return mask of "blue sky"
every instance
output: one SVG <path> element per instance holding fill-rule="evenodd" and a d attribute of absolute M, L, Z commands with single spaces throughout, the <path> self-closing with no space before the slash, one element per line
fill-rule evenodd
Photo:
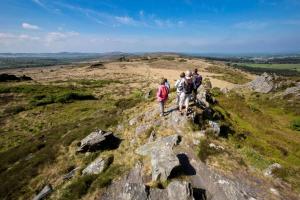
<path fill-rule="evenodd" d="M 268 52 L 273 53 L 300 52 L 300 0 L 172 0 L 35 0 L 0 0 L 0 52 L 59 52 L 63 51 L 82 52 L 100 52 L 117 51 L 132 52 L 165 51 L 199 53 L 261 53 Z"/>

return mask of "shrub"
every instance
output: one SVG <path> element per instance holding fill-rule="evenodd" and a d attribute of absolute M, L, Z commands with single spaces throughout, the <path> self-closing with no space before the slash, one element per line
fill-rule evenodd
<path fill-rule="evenodd" d="M 296 119 L 291 122 L 291 127 L 293 130 L 300 131 L 300 118 Z"/>
<path fill-rule="evenodd" d="M 94 175 L 86 175 L 88 176 L 83 176 L 78 178 L 73 182 L 65 188 L 60 199 L 61 200 L 74 200 L 79 199 L 88 192 L 88 190 L 91 185 L 96 178 L 96 176 Z"/>

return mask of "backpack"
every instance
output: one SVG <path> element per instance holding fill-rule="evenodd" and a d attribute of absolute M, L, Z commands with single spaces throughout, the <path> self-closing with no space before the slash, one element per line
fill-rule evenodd
<path fill-rule="evenodd" d="M 169 90 L 168 89 L 166 86 L 164 86 L 161 88 L 161 92 L 160 96 L 162 100 L 166 100 L 168 97 Z"/>
<path fill-rule="evenodd" d="M 202 76 L 198 74 L 195 74 L 194 77 L 194 83 L 197 88 L 201 85 L 202 81 Z"/>
<path fill-rule="evenodd" d="M 186 94 L 191 94 L 193 90 L 194 89 L 192 80 L 191 79 L 189 80 L 184 81 L 183 86 L 183 92 Z"/>

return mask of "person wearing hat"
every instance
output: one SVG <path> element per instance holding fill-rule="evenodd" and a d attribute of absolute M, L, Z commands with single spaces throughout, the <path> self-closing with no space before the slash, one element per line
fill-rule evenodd
<path fill-rule="evenodd" d="M 194 87 L 193 79 L 191 71 L 187 71 L 185 75 L 186 75 L 183 85 L 183 91 L 180 96 L 179 109 L 180 113 L 183 114 L 182 110 L 183 108 L 183 104 L 185 107 L 185 114 L 188 115 L 189 102 L 191 98 Z"/>

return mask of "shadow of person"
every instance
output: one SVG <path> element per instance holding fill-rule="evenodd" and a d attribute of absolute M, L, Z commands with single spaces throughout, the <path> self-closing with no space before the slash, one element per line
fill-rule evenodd
<path fill-rule="evenodd" d="M 177 157 L 179 161 L 180 165 L 179 166 L 174 168 L 171 173 L 170 176 L 170 178 L 173 178 L 184 175 L 185 176 L 189 176 L 196 175 L 196 171 L 192 165 L 190 164 L 189 159 L 184 153 L 180 153 L 182 154 L 178 154 Z"/>

